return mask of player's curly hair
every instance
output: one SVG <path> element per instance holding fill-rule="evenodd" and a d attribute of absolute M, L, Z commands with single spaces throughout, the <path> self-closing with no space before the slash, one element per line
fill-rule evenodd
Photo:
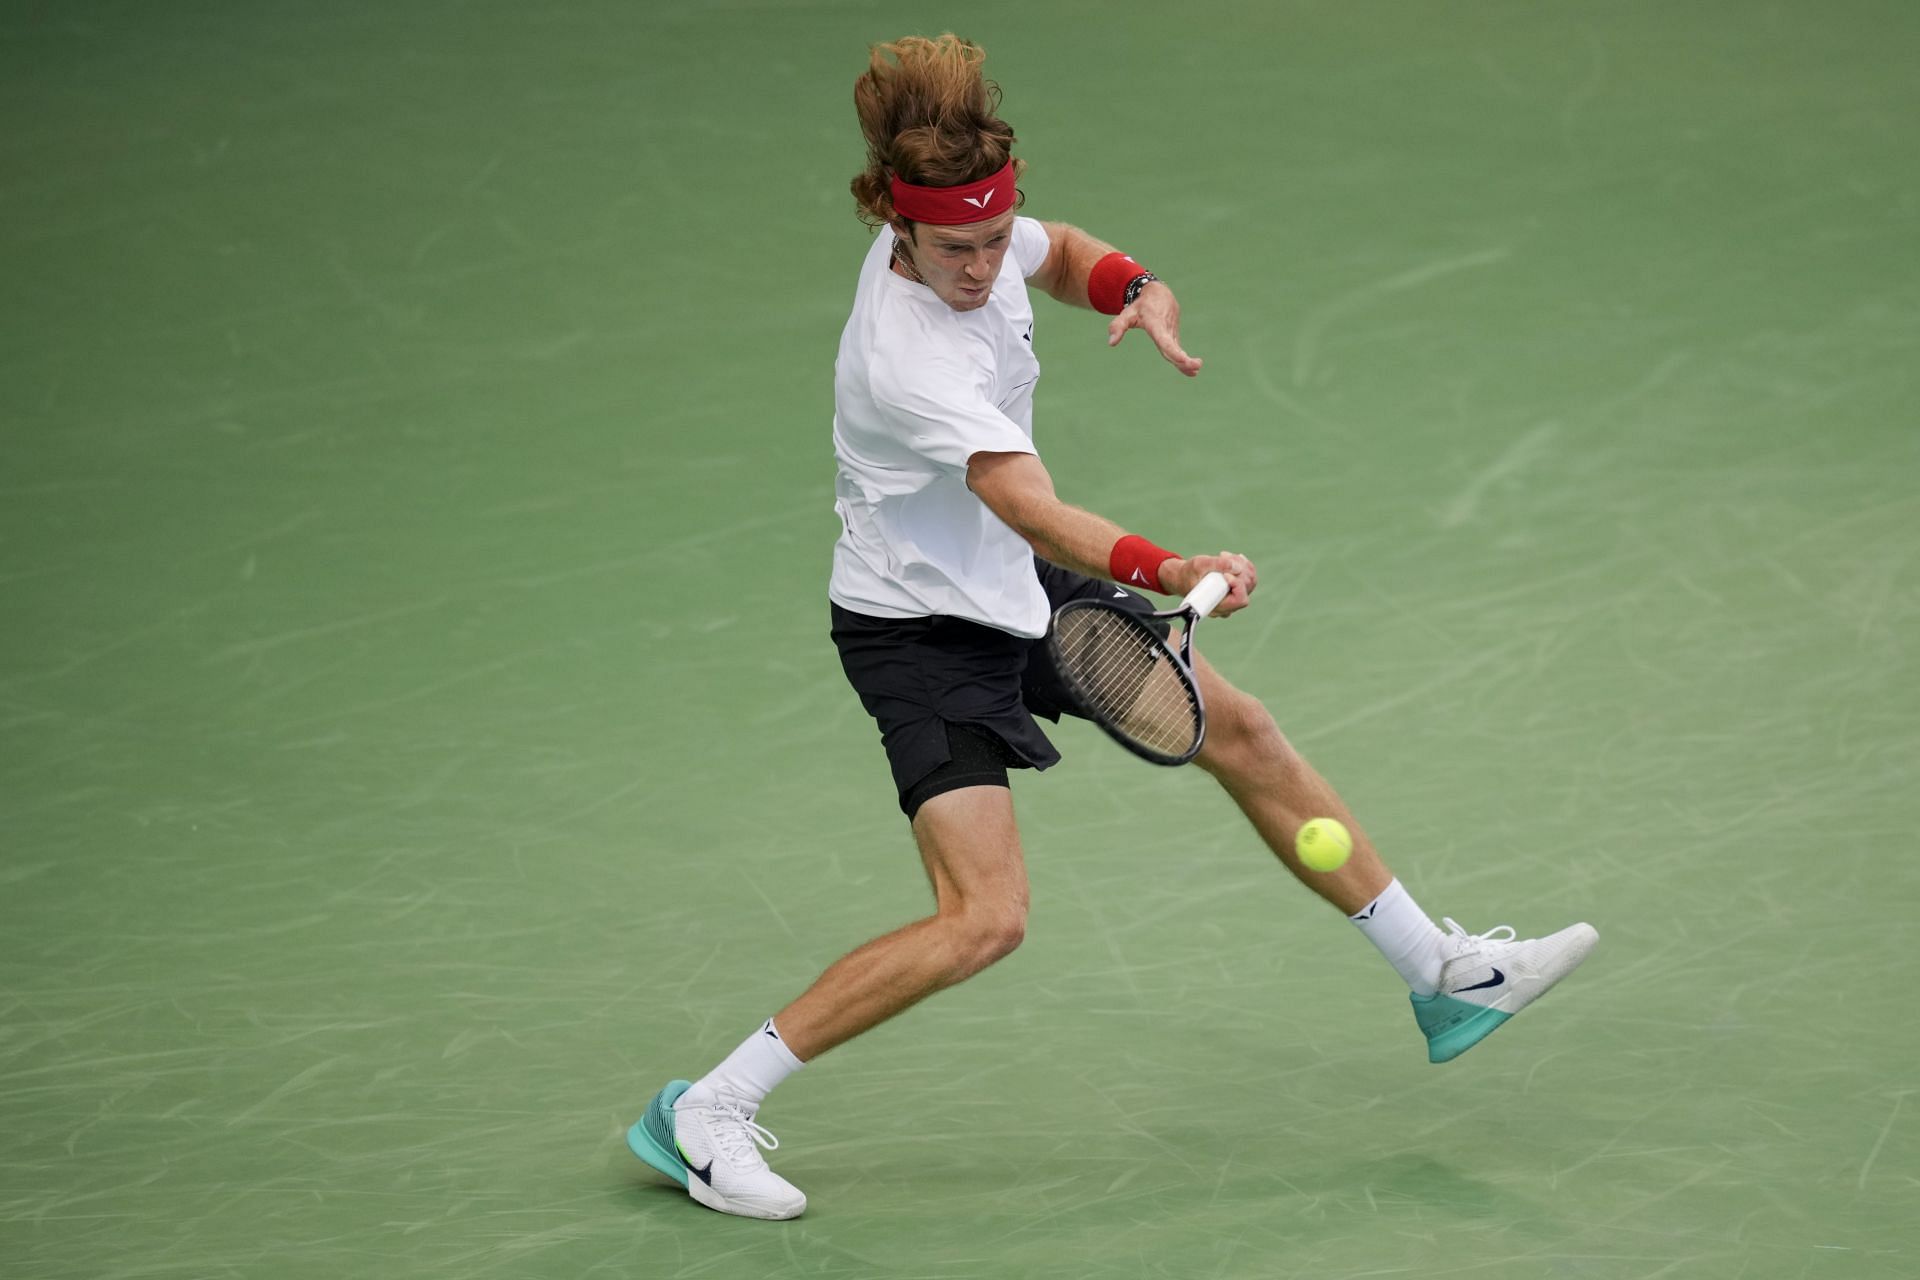
<path fill-rule="evenodd" d="M 999 86 L 981 76 L 985 50 L 948 32 L 935 39 L 909 37 L 871 47 L 869 69 L 854 82 L 854 101 L 867 147 L 867 167 L 850 183 L 861 220 L 876 229 L 893 221 L 913 225 L 894 211 L 889 184 L 892 175 L 914 185 L 937 187 L 959 186 L 989 177 L 1008 164 L 1015 139 L 1013 128 L 996 115 L 1001 97 Z M 1023 161 L 1014 160 L 1016 181 L 1025 168 Z"/>

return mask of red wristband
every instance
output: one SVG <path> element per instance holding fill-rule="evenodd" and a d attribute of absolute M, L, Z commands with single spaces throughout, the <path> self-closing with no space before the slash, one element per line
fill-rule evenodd
<path fill-rule="evenodd" d="M 1144 587 L 1157 593 L 1165 593 L 1159 575 L 1160 566 L 1168 560 L 1179 558 L 1177 554 L 1156 546 L 1147 539 L 1137 535 L 1127 535 L 1120 538 L 1111 549 L 1109 563 L 1110 575 L 1114 581 Z"/>
<path fill-rule="evenodd" d="M 1090 273 L 1088 285 L 1089 303 L 1102 314 L 1118 315 L 1125 307 L 1125 292 L 1131 281 L 1143 274 L 1149 274 L 1147 269 L 1128 255 L 1118 252 L 1111 252 L 1098 261 Z"/>

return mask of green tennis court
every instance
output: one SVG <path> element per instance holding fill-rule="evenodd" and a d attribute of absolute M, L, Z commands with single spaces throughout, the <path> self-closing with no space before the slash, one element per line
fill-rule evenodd
<path fill-rule="evenodd" d="M 1041 1277 L 1908 1278 L 1920 1273 L 1920 1033 L 1914 1029 L 1920 759 L 1919 12 L 1898 2 L 990 4 L 81 3 L 9 5 L 0 28 L 0 1274 L 25 1280 L 268 1277 Z M 621 1134 L 661 1082 L 706 1068 L 843 951 L 924 911 L 929 897 L 877 743 L 827 640 L 833 352 L 867 240 L 846 188 L 862 157 L 849 92 L 870 42 L 952 28 L 984 44 L 1027 161 L 1026 212 L 1075 222 L 1138 255 L 1178 289 L 1199 380 L 1177 377 L 1138 334 L 1108 351 L 1101 318 L 1039 301 L 1037 439 L 1063 495 L 1192 550 L 1231 546 L 1260 561 L 1255 606 L 1199 641 L 1334 780 L 1422 904 L 1476 929 L 1595 923 L 1602 946 L 1568 985 L 1459 1063 L 1431 1067 L 1396 979 L 1345 922 L 1290 881 L 1202 774 L 1138 764 L 1084 724 L 1061 728 L 1062 767 L 1015 781 L 1035 896 L 1027 943 L 1002 965 L 802 1071 L 762 1114 L 811 1209 L 786 1225 L 707 1213 L 631 1157 Z"/>

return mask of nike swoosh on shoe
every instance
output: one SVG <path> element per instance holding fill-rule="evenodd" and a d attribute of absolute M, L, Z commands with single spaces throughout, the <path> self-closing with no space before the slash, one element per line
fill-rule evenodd
<path fill-rule="evenodd" d="M 1502 985 L 1506 980 L 1506 975 L 1499 968 L 1494 968 L 1490 979 L 1477 984 L 1455 988 L 1454 994 L 1492 988 Z"/>

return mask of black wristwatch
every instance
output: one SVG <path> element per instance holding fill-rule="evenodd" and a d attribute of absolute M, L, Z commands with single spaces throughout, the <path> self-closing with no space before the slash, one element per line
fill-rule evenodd
<path fill-rule="evenodd" d="M 1125 288 L 1123 296 L 1123 307 L 1132 305 L 1136 300 L 1147 284 L 1157 281 L 1158 277 L 1150 271 L 1143 271 L 1131 280 Z"/>

